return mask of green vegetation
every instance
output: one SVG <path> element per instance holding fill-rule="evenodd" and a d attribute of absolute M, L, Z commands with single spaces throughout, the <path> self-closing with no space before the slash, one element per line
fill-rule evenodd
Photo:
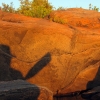
<path fill-rule="evenodd" d="M 66 8 L 62 7 L 60 7 L 56 10 L 66 10 Z"/>
<path fill-rule="evenodd" d="M 54 21 L 52 22 L 56 22 L 62 24 L 67 24 L 66 20 L 62 19 L 63 18 L 57 17 L 56 16 L 50 20 Z"/>
<path fill-rule="evenodd" d="M 15 12 L 15 8 L 13 8 L 13 2 L 11 2 L 10 5 L 3 3 L 2 2 L 2 7 L 0 7 L 2 10 L 3 11 L 13 13 Z"/>
<path fill-rule="evenodd" d="M 24 15 L 34 17 L 44 18 L 45 16 L 49 15 L 53 8 L 52 4 L 51 6 L 50 3 L 49 4 L 47 0 L 35 0 L 31 1 L 27 0 L 20 0 L 20 7 L 18 8 L 18 12 Z"/>
<path fill-rule="evenodd" d="M 49 4 L 47 0 L 31 0 L 33 1 L 27 0 L 19 0 L 20 2 L 20 6 L 16 11 L 13 7 L 13 3 L 10 4 L 10 5 L 3 3 L 2 4 L 2 8 L 0 8 L 4 11 L 9 12 L 13 12 L 22 14 L 26 16 L 36 17 L 43 18 L 48 15 L 49 15 L 53 8 L 53 7 L 50 3 Z"/>
<path fill-rule="evenodd" d="M 98 9 L 97 7 L 92 5 L 93 4 L 89 4 L 89 10 L 92 10 L 99 11 L 99 7 Z"/>

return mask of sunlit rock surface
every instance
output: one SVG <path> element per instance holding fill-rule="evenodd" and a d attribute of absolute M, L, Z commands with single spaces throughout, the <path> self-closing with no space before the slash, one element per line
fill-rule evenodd
<path fill-rule="evenodd" d="M 46 87 L 50 90 L 55 94 L 58 91 L 63 94 L 63 93 L 67 93 L 71 92 L 84 90 L 91 87 L 95 87 L 94 83 L 93 85 L 94 80 L 97 85 L 100 85 L 100 80 L 99 76 L 100 76 L 99 72 L 100 60 L 100 13 L 95 11 L 80 9 L 69 9 L 65 11 L 55 11 L 51 13 L 48 19 L 43 19 L 27 17 L 20 15 L 8 13 L 3 13 L 5 12 L 0 11 L 0 68 L 1 66 L 0 71 L 1 77 L 0 75 L 0 80 L 7 80 L 24 79 L 31 83 Z M 53 17 L 58 17 L 64 19 L 66 22 L 66 24 L 62 24 L 54 22 Z"/>

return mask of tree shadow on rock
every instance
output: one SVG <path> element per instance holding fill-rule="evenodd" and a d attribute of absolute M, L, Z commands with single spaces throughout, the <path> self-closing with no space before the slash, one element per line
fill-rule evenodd
<path fill-rule="evenodd" d="M 26 77 L 23 77 L 22 73 L 21 72 L 10 67 L 10 65 L 12 57 L 15 57 L 11 54 L 9 46 L 1 44 L 0 47 L 0 82 L 3 81 L 3 82 L 6 81 L 10 81 L 14 80 L 21 79 L 25 80 L 30 78 L 37 74 L 40 70 L 41 70 L 51 61 L 51 57 L 50 53 L 45 54 L 37 63 L 33 66 L 27 74 Z M 38 100 L 37 99 L 40 93 L 40 90 L 38 86 L 34 85 L 35 88 L 37 88 L 37 95 L 38 93 L 37 98 L 35 95 L 34 100 Z M 32 100 L 28 98 L 29 99 L 24 99 L 27 100 Z"/>
<path fill-rule="evenodd" d="M 28 79 L 34 76 L 41 70 L 51 61 L 51 57 L 50 53 L 45 54 L 34 66 L 33 66 L 28 73 L 25 78 L 26 79 Z"/>
<path fill-rule="evenodd" d="M 30 78 L 34 76 L 35 75 L 47 65 L 51 60 L 51 56 L 49 52 L 42 57 L 29 71 L 26 76 L 27 77 L 23 77 L 22 73 L 21 72 L 10 67 L 10 63 L 13 56 L 10 52 L 10 50 L 9 46 L 4 45 L 0 45 L 0 81 L 5 81 L 9 80 L 7 81 L 12 80 L 21 79 L 25 79 L 25 80 Z"/>
<path fill-rule="evenodd" d="M 12 54 L 11 56 L 10 49 L 8 46 L 4 45 L 0 45 L 0 81 L 7 81 L 19 79 L 23 79 L 23 78 L 22 74 L 18 71 L 10 67 L 11 58 L 14 56 Z"/>

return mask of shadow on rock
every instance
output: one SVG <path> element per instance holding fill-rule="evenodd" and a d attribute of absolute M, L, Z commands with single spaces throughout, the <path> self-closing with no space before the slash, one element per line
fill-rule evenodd
<path fill-rule="evenodd" d="M 14 56 L 12 54 L 11 56 L 10 49 L 8 46 L 4 45 L 0 45 L 0 81 L 7 81 L 19 79 L 23 79 L 23 78 L 22 74 L 18 71 L 10 67 L 11 58 Z"/>
<path fill-rule="evenodd" d="M 51 57 L 50 53 L 48 53 L 42 57 L 30 70 L 26 76 L 25 79 L 28 79 L 34 76 L 35 75 L 41 70 L 51 61 Z"/>
<path fill-rule="evenodd" d="M 41 70 L 51 61 L 51 57 L 50 53 L 45 54 L 34 66 L 30 69 L 26 76 L 27 77 L 23 77 L 22 73 L 21 72 L 10 67 L 10 63 L 13 56 L 10 52 L 10 50 L 9 46 L 4 45 L 0 45 L 0 81 L 5 81 L 9 80 L 7 81 L 12 80 L 21 79 L 25 79 L 25 80 L 30 78 L 37 74 L 40 70 Z"/>
<path fill-rule="evenodd" d="M 1 44 L 0 47 L 0 82 L 3 81 L 3 82 L 7 81 L 8 82 L 12 80 L 16 80 L 21 79 L 25 80 L 30 78 L 37 74 L 40 70 L 41 70 L 51 61 L 51 57 L 50 53 L 45 54 L 37 63 L 33 66 L 27 74 L 26 77 L 23 77 L 23 76 L 21 72 L 10 67 L 10 65 L 12 57 L 15 57 L 11 54 L 10 50 L 9 46 L 8 46 Z M 37 100 L 38 97 L 40 93 L 40 88 L 39 90 L 38 86 L 34 85 L 36 88 L 38 92 L 37 93 L 37 97 L 33 100 Z M 24 99 L 27 100 L 31 100 L 29 99 Z"/>
<path fill-rule="evenodd" d="M 87 90 L 82 93 L 82 97 L 87 100 L 100 100 L 100 68 L 99 66 L 98 71 L 94 79 L 94 80 L 88 82 L 87 86 Z"/>

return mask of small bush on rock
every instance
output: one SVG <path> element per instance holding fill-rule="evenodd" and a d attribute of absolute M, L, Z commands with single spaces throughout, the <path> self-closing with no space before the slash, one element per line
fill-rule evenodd
<path fill-rule="evenodd" d="M 24 15 L 34 17 L 43 18 L 48 15 L 49 15 L 53 8 L 53 7 L 49 2 L 48 4 L 47 0 L 35 0 L 31 1 L 27 0 L 20 0 L 20 7 L 18 8 L 18 12 Z"/>
<path fill-rule="evenodd" d="M 1 10 L 3 11 L 10 12 L 14 12 L 22 14 L 26 16 L 36 17 L 40 18 L 44 18 L 45 16 L 49 15 L 53 8 L 53 6 L 46 0 L 30 0 L 32 1 L 28 0 L 18 0 L 20 1 L 20 5 L 18 9 L 16 11 L 14 7 L 13 9 L 13 3 L 10 4 L 10 5 L 3 3 L 2 4 Z"/>

